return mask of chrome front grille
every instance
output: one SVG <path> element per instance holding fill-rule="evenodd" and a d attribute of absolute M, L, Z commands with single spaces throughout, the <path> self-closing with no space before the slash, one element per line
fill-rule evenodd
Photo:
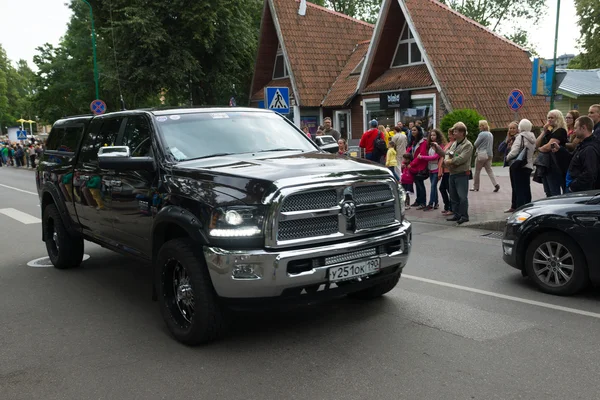
<path fill-rule="evenodd" d="M 301 239 L 312 237 L 318 237 L 333 234 L 338 232 L 338 216 L 326 216 L 324 217 L 283 221 L 279 222 L 278 240 L 283 241 Z"/>
<path fill-rule="evenodd" d="M 290 212 L 310 210 L 326 209 L 331 208 L 336 206 L 338 202 L 337 191 L 335 190 L 320 190 L 322 191 L 305 192 L 291 195 L 285 198 L 280 212 Z"/>
<path fill-rule="evenodd" d="M 354 189 L 354 199 L 357 204 L 364 204 L 375 203 L 384 201 L 392 199 L 393 195 L 389 185 L 385 184 L 378 185 L 359 186 Z"/>
<path fill-rule="evenodd" d="M 396 221 L 395 212 L 395 207 L 393 206 L 381 207 L 375 209 L 363 210 L 358 210 L 356 214 L 356 229 L 359 230 L 388 226 L 392 224 Z"/>
<path fill-rule="evenodd" d="M 266 243 L 268 247 L 291 246 L 299 244 L 313 243 L 318 244 L 328 241 L 364 235 L 371 232 L 399 225 L 401 221 L 398 194 L 395 181 L 381 180 L 365 181 L 365 180 L 318 184 L 305 188 L 296 188 L 282 189 L 277 201 L 280 205 L 274 217 Z"/>

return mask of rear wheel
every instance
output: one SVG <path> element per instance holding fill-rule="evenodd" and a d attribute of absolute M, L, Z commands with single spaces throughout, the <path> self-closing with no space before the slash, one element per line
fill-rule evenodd
<path fill-rule="evenodd" d="M 169 330 L 179 342 L 189 345 L 196 345 L 213 340 L 220 336 L 225 330 L 225 322 L 224 313 L 213 287 L 202 253 L 192 241 L 184 238 L 168 241 L 161 248 L 158 255 L 156 269 L 157 294 L 161 312 Z"/>
<path fill-rule="evenodd" d="M 549 232 L 537 236 L 529 245 L 526 255 L 526 272 L 540 290 L 549 294 L 562 295 L 570 295 L 581 291 L 589 282 L 588 272 L 585 257 L 577 243 L 564 234 L 556 232 Z"/>
<path fill-rule="evenodd" d="M 378 284 L 367 289 L 352 293 L 348 293 L 348 297 L 361 300 L 369 300 L 377 298 L 382 296 L 392 290 L 396 286 L 399 281 L 401 274 L 399 273 Z"/>
<path fill-rule="evenodd" d="M 65 269 L 74 268 L 80 266 L 83 258 L 84 246 L 83 238 L 79 236 L 70 235 L 65 227 L 58 210 L 54 204 L 49 204 L 44 210 L 42 224 L 48 256 L 55 267 L 59 269 Z"/>

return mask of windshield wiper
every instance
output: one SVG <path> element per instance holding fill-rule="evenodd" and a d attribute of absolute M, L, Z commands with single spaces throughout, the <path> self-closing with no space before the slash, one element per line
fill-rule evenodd
<path fill-rule="evenodd" d="M 187 161 L 203 159 L 218 157 L 223 156 L 235 155 L 237 153 L 217 153 L 213 154 L 199 157 L 191 158 L 189 158 L 181 161 Z"/>
<path fill-rule="evenodd" d="M 290 151 L 298 151 L 303 152 L 305 151 L 301 149 L 287 148 L 275 148 L 277 149 L 262 150 L 255 153 L 273 152 Z"/>

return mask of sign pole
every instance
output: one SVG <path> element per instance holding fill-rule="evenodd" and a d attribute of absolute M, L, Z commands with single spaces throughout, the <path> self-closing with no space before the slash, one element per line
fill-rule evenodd
<path fill-rule="evenodd" d="M 554 109 L 555 95 L 556 74 L 557 54 L 557 48 L 558 36 L 559 26 L 560 4 L 561 0 L 557 0 L 557 14 L 555 31 L 554 50 L 553 72 L 551 89 L 550 108 L 552 110 Z"/>

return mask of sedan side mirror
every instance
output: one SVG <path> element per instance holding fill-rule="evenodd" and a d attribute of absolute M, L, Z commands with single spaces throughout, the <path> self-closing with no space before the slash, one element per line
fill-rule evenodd
<path fill-rule="evenodd" d="M 99 149 L 98 156 L 99 167 L 102 169 L 107 169 L 119 171 L 132 171 L 136 170 L 153 171 L 156 169 L 153 157 L 131 157 L 131 153 L 128 146 L 107 146 Z"/>

